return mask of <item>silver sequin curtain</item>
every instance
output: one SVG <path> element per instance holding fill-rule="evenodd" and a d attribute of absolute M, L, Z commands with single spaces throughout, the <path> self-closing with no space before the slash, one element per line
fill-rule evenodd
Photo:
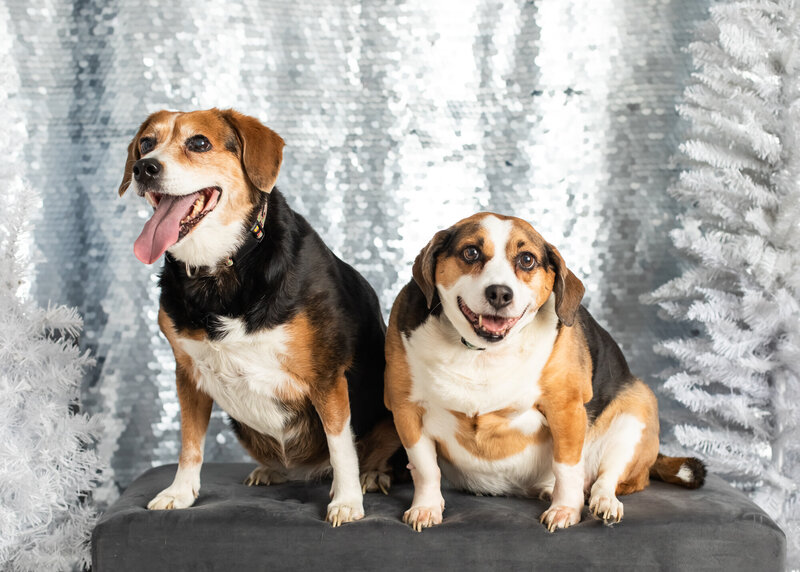
<path fill-rule="evenodd" d="M 288 141 L 279 185 L 294 208 L 306 216 L 334 251 L 361 271 L 376 289 L 387 313 L 394 296 L 409 278 L 412 259 L 435 231 L 481 209 L 525 217 L 563 253 L 570 267 L 586 282 L 588 307 L 621 344 L 635 371 L 657 387 L 657 373 L 669 365 L 653 354 L 653 343 L 676 333 L 675 327 L 658 320 L 654 308 L 641 305 L 638 298 L 677 274 L 679 259 L 668 237 L 681 208 L 665 193 L 680 169 L 674 158 L 684 127 L 674 111 L 690 73 L 686 47 L 709 5 L 701 0 L 389 1 L 249 1 L 5 0 L 0 15 L 15 40 L 10 55 L 21 87 L 15 99 L 27 121 L 26 175 L 43 200 L 35 221 L 33 293 L 39 301 L 76 305 L 86 321 L 82 343 L 98 360 L 85 382 L 84 406 L 107 416 L 102 450 L 111 457 L 115 485 L 124 486 L 149 466 L 176 461 L 179 450 L 179 415 L 171 350 L 157 329 L 157 267 L 146 267 L 133 258 L 132 247 L 148 211 L 134 196 L 116 197 L 128 142 L 145 116 L 154 110 L 233 107 L 262 119 Z M 205 448 L 208 460 L 237 460 L 246 458 L 216 409 Z M 663 418 L 676 409 L 662 397 Z"/>

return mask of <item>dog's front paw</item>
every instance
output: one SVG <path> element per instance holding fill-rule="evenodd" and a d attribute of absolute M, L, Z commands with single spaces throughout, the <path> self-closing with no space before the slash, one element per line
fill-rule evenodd
<path fill-rule="evenodd" d="M 442 523 L 443 517 L 443 504 L 436 506 L 413 506 L 403 514 L 403 521 L 416 531 L 421 532 L 424 528 L 428 528 Z"/>
<path fill-rule="evenodd" d="M 367 471 L 360 474 L 360 481 L 362 489 L 362 493 L 381 491 L 384 495 L 388 495 L 388 492 L 391 485 L 391 477 L 388 473 L 379 471 Z"/>
<path fill-rule="evenodd" d="M 620 522 L 623 517 L 623 504 L 618 500 L 614 494 L 601 494 L 593 494 L 590 499 L 589 506 L 590 511 L 596 516 L 607 522 Z"/>
<path fill-rule="evenodd" d="M 198 495 L 198 491 L 196 491 L 191 488 L 180 488 L 171 486 L 161 492 L 147 504 L 147 510 L 167 510 L 187 508 L 193 505 Z"/>
<path fill-rule="evenodd" d="M 363 504 L 361 500 L 348 502 L 342 502 L 334 500 L 328 506 L 327 510 L 326 521 L 332 524 L 333 527 L 337 527 L 344 523 L 351 522 L 362 519 L 364 516 Z"/>
<path fill-rule="evenodd" d="M 553 532 L 560 528 L 566 528 L 579 522 L 581 513 L 581 509 L 560 505 L 558 506 L 552 506 L 545 511 L 540 518 L 540 522 L 545 525 L 549 532 Z"/>

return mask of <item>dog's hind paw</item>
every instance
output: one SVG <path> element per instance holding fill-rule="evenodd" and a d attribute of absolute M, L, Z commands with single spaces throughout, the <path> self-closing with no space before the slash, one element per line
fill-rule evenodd
<path fill-rule="evenodd" d="M 391 485 L 391 477 L 388 473 L 379 471 L 367 471 L 360 474 L 360 481 L 362 489 L 362 493 L 381 491 L 384 495 L 388 495 L 388 492 Z"/>
<path fill-rule="evenodd" d="M 594 515 L 608 523 L 613 523 L 620 522 L 623 517 L 623 503 L 620 502 L 613 493 L 608 494 L 596 494 L 591 497 L 589 505 L 590 510 Z"/>
<path fill-rule="evenodd" d="M 284 483 L 287 479 L 286 476 L 279 472 L 271 468 L 262 465 L 253 470 L 244 481 L 244 484 L 248 486 L 267 485 Z"/>

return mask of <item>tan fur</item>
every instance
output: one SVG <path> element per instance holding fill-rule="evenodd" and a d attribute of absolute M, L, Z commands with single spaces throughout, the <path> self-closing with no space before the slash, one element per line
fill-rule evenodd
<path fill-rule="evenodd" d="M 244 115 L 233 110 L 228 110 L 221 112 L 228 123 L 232 124 L 242 146 L 242 162 L 245 172 L 255 188 L 265 192 L 271 191 L 277 179 L 282 161 L 283 139 L 276 133 L 262 124 L 255 118 Z"/>
<path fill-rule="evenodd" d="M 540 444 L 551 437 L 548 428 L 543 426 L 536 434 L 526 434 L 510 426 L 509 417 L 515 412 L 511 407 L 481 415 L 469 416 L 461 412 L 451 411 L 452 415 L 457 419 L 458 427 L 456 438 L 462 447 L 478 458 L 489 460 L 500 460 L 519 453 L 532 444 Z"/>
<path fill-rule="evenodd" d="M 405 350 L 397 323 L 397 312 L 402 303 L 395 303 L 390 316 L 386 337 L 386 359 L 384 397 L 385 405 L 393 414 L 395 426 L 403 446 L 407 449 L 415 445 L 422 435 L 422 417 L 425 409 L 410 400 L 412 381 Z"/>
<path fill-rule="evenodd" d="M 317 334 L 309 319 L 305 313 L 299 313 L 286 324 L 289 337 L 287 357 L 282 359 L 281 364 L 283 368 L 296 382 L 293 386 L 288 385 L 282 388 L 279 397 L 287 402 L 302 400 L 308 396 L 317 376 L 315 365 L 316 359 L 314 350 L 316 343 Z"/>
<path fill-rule="evenodd" d="M 156 139 L 156 147 L 167 170 L 169 163 L 177 163 L 189 168 L 212 168 L 221 181 L 225 181 L 223 188 L 224 198 L 217 207 L 222 224 L 227 225 L 247 218 L 257 203 L 259 191 L 269 192 L 275 184 L 280 168 L 284 143 L 280 136 L 255 119 L 231 110 L 212 109 L 187 113 L 160 111 L 150 116 L 142 125 L 130 144 L 122 182 L 119 191 L 121 196 L 130 184 L 133 165 L 141 156 L 140 143 L 143 138 L 151 137 Z M 199 134 L 206 136 L 212 145 L 211 151 L 202 153 L 189 153 L 185 147 L 186 139 Z M 230 152 L 229 146 L 236 147 L 236 154 Z"/>
<path fill-rule="evenodd" d="M 388 461 L 401 445 L 399 437 L 391 419 L 386 419 L 381 422 L 362 440 L 358 444 L 359 465 L 362 473 L 373 471 L 388 473 L 390 469 Z"/>
<path fill-rule="evenodd" d="M 141 158 L 140 145 L 141 138 L 145 136 L 145 132 L 154 124 L 164 121 L 170 116 L 172 112 L 162 110 L 151 114 L 142 124 L 127 148 L 127 158 L 123 173 L 123 177 L 117 193 L 121 196 L 128 190 L 132 177 L 132 172 L 134 164 Z"/>
<path fill-rule="evenodd" d="M 158 319 L 160 328 L 171 344 L 176 361 L 176 383 L 181 415 L 181 438 L 182 444 L 180 458 L 180 463 L 193 465 L 201 463 L 203 459 L 202 443 L 208 426 L 213 404 L 213 400 L 206 394 L 198 389 L 193 374 L 194 367 L 191 358 L 184 352 L 180 350 L 177 341 L 179 335 L 165 311 L 160 309 Z M 196 331 L 189 334 L 196 336 Z"/>
<path fill-rule="evenodd" d="M 453 248 L 454 256 L 446 256 L 443 252 L 438 256 L 436 262 L 435 283 L 449 289 L 455 281 L 467 274 L 479 274 L 482 269 L 481 264 L 470 264 L 465 261 L 462 255 L 463 251 L 469 246 L 479 246 L 483 256 L 490 260 L 495 254 L 495 247 L 489 239 L 486 230 L 478 225 L 472 233 L 460 235 L 458 242 Z"/>
<path fill-rule="evenodd" d="M 573 465 L 580 460 L 587 427 L 587 418 L 584 406 L 592 398 L 591 375 L 591 363 L 582 333 L 579 328 L 562 326 L 559 332 L 552 352 L 542 372 L 539 382 L 542 394 L 535 405 L 545 415 L 552 432 L 554 443 L 554 461 Z"/>
<path fill-rule="evenodd" d="M 508 400 L 494 407 L 508 406 L 483 415 L 468 415 L 451 409 L 456 434 L 434 440 L 437 456 L 453 463 L 447 444 L 453 439 L 473 457 L 487 463 L 512 458 L 530 446 L 553 441 L 553 506 L 541 516 L 549 530 L 567 527 L 580 521 L 581 486 L 589 493 L 590 510 L 613 522 L 622 518 L 622 505 L 608 491 L 614 481 L 600 481 L 606 461 L 606 478 L 621 473 L 615 484 L 615 495 L 624 495 L 644 489 L 652 477 L 689 488 L 702 486 L 706 469 L 698 459 L 659 456 L 659 424 L 656 397 L 640 379 L 622 391 L 590 424 L 585 405 L 592 400 L 593 359 L 580 321 L 576 322 L 585 287 L 570 270 L 558 250 L 542 238 L 525 220 L 495 214 L 499 219 L 512 222 L 506 245 L 495 245 L 480 223 L 493 213 L 478 213 L 435 235 L 416 258 L 413 276 L 431 306 L 438 285 L 449 291 L 463 276 L 483 272 L 483 263 L 468 264 L 462 259 L 465 246 L 474 245 L 480 249 L 484 260 L 504 256 L 519 280 L 535 293 L 529 307 L 539 309 L 552 297 L 559 324 L 553 347 L 537 381 L 539 393 L 533 406 L 544 415 L 546 422 L 533 436 L 512 427 L 510 421 L 518 412 Z M 398 324 L 402 324 L 405 334 L 427 317 L 417 305 L 409 306 L 407 286 L 394 303 L 387 338 L 386 398 L 405 446 L 408 450 L 421 439 L 424 408 L 410 401 L 412 383 L 426 384 L 426 379 L 411 380 L 406 354 Z M 520 253 L 531 252 L 537 263 L 527 272 L 517 263 Z M 470 486 L 493 487 L 492 476 L 480 475 L 478 470 Z M 640 436 L 636 424 L 621 418 L 622 425 L 613 423 L 623 415 L 634 417 L 644 425 Z M 603 447 L 624 447 L 606 458 Z M 430 453 L 420 450 L 419 455 L 430 464 Z M 451 298 L 444 299 L 445 313 L 450 311 Z M 431 522 L 423 521 L 421 527 L 431 526 Z M 471 377 L 459 369 L 456 374 Z M 498 474 L 497 487 L 503 485 Z M 437 343 L 452 343 L 445 338 Z M 420 526 L 418 518 L 411 524 Z M 452 382 L 459 383 L 455 373 Z"/>
<path fill-rule="evenodd" d="M 347 381 L 344 375 L 344 367 L 338 377 L 333 387 L 324 391 L 316 391 L 312 393 L 311 400 L 321 419 L 325 433 L 331 435 L 339 435 L 349 421 L 350 413 L 348 390 Z"/>
<path fill-rule="evenodd" d="M 641 380 L 637 380 L 634 384 L 623 391 L 607 406 L 596 420 L 590 429 L 589 438 L 594 440 L 607 431 L 614 419 L 621 414 L 626 413 L 634 416 L 645 425 L 642 436 L 637 446 L 634 456 L 622 475 L 617 486 L 616 494 L 620 495 L 629 494 L 643 489 L 649 484 L 649 470 L 657 458 L 659 446 L 659 423 L 656 398 L 652 391 Z"/>
<path fill-rule="evenodd" d="M 548 299 L 553 289 L 556 275 L 552 268 L 543 263 L 547 259 L 546 242 L 527 222 L 515 218 L 510 236 L 506 246 L 506 256 L 518 279 L 526 284 L 535 294 L 535 305 L 540 308 Z M 536 264 L 532 270 L 526 271 L 520 268 L 517 263 L 517 257 L 523 252 L 529 252 L 536 258 Z"/>

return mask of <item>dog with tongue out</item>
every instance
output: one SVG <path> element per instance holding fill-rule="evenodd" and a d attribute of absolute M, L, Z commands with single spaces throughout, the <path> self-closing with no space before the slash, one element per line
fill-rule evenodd
<path fill-rule="evenodd" d="M 181 453 L 174 481 L 147 504 L 152 511 L 191 507 L 199 493 L 204 440 L 213 401 L 227 413 L 239 441 L 260 464 L 244 480 L 249 486 L 333 476 L 330 502 L 324 516 L 334 527 L 364 517 L 363 492 L 388 489 L 392 477 L 388 460 L 401 446 L 383 399 L 384 341 L 385 328 L 376 293 L 358 272 L 335 256 L 303 217 L 292 210 L 275 186 L 282 160 L 283 139 L 256 119 L 231 110 L 215 109 L 185 113 L 164 111 L 153 114 L 142 124 L 131 143 L 119 195 L 130 188 L 154 209 L 134 244 L 134 255 L 143 263 L 152 264 L 164 256 L 158 326 L 171 344 L 176 360 L 176 385 L 181 408 Z"/>

